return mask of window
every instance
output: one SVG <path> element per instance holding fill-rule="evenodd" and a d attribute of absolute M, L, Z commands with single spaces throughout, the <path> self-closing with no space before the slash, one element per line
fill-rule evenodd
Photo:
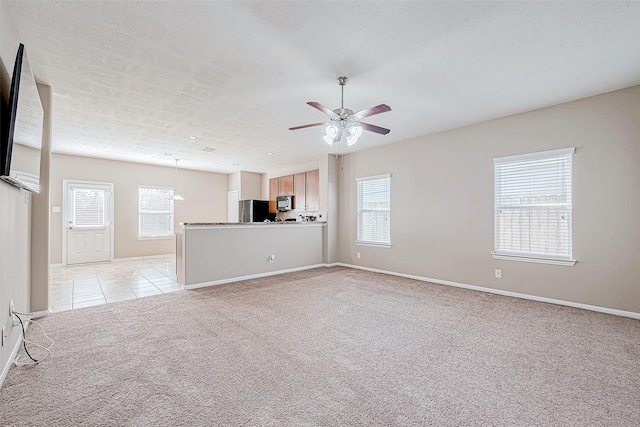
<path fill-rule="evenodd" d="M 390 174 L 378 176 L 362 178 L 357 178 L 357 243 L 377 245 L 390 246 Z"/>
<path fill-rule="evenodd" d="M 139 230 L 138 237 L 142 238 L 165 237 L 172 236 L 174 231 L 174 222 L 173 201 L 169 199 L 173 194 L 173 188 L 147 187 L 139 186 Z"/>
<path fill-rule="evenodd" d="M 72 223 L 74 228 L 101 228 L 105 227 L 105 204 L 107 195 L 105 190 L 88 188 L 74 188 L 72 192 Z"/>
<path fill-rule="evenodd" d="M 572 156 L 574 148 L 563 149 L 494 159 L 495 208 L 494 212 L 495 228 L 495 243 L 494 258 L 568 265 L 573 265 L 571 242 L 572 203 L 571 199 L 572 179 Z"/>

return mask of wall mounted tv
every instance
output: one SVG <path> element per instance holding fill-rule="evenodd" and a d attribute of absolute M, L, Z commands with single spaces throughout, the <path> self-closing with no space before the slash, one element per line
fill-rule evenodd
<path fill-rule="evenodd" d="M 11 83 L 9 98 L 7 104 L 2 99 L 2 132 L 0 140 L 0 178 L 8 183 L 33 192 L 39 192 L 40 161 L 41 157 L 43 118 L 43 111 L 36 85 L 24 46 L 20 44 L 17 53 Z"/>

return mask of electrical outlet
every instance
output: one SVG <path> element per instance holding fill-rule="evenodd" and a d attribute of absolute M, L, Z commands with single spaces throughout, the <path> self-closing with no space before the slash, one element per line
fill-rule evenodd
<path fill-rule="evenodd" d="M 361 257 L 361 255 L 359 251 L 356 255 L 359 260 Z"/>
<path fill-rule="evenodd" d="M 502 276 L 502 271 L 500 269 L 496 269 L 495 272 L 495 278 L 496 278 L 500 279 Z"/>
<path fill-rule="evenodd" d="M 269 262 L 272 263 L 273 263 L 275 259 L 275 255 L 271 255 L 269 258 Z"/>

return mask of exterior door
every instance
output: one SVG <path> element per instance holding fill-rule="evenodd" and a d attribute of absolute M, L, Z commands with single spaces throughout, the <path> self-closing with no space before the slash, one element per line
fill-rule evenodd
<path fill-rule="evenodd" d="M 111 214 L 112 184 L 73 182 L 66 182 L 66 264 L 75 264 L 110 261 L 112 244 L 111 239 Z"/>

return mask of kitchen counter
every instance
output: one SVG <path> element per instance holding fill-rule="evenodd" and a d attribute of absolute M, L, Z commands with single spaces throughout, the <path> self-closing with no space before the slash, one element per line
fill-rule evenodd
<path fill-rule="evenodd" d="M 324 257 L 323 242 L 326 222 L 304 222 L 284 221 L 282 222 L 232 223 L 217 222 L 213 223 L 187 222 L 181 224 L 181 232 L 176 235 L 177 243 L 177 270 L 179 282 L 187 288 L 196 288 L 317 267 L 324 265 Z"/>
<path fill-rule="evenodd" d="M 321 226 L 327 224 L 324 222 L 319 222 L 315 221 L 311 222 L 281 221 L 276 222 L 272 221 L 273 222 L 216 222 L 208 223 L 190 222 L 180 223 L 181 228 L 204 227 L 253 227 L 280 226 L 284 225 L 301 226 L 317 225 Z"/>

